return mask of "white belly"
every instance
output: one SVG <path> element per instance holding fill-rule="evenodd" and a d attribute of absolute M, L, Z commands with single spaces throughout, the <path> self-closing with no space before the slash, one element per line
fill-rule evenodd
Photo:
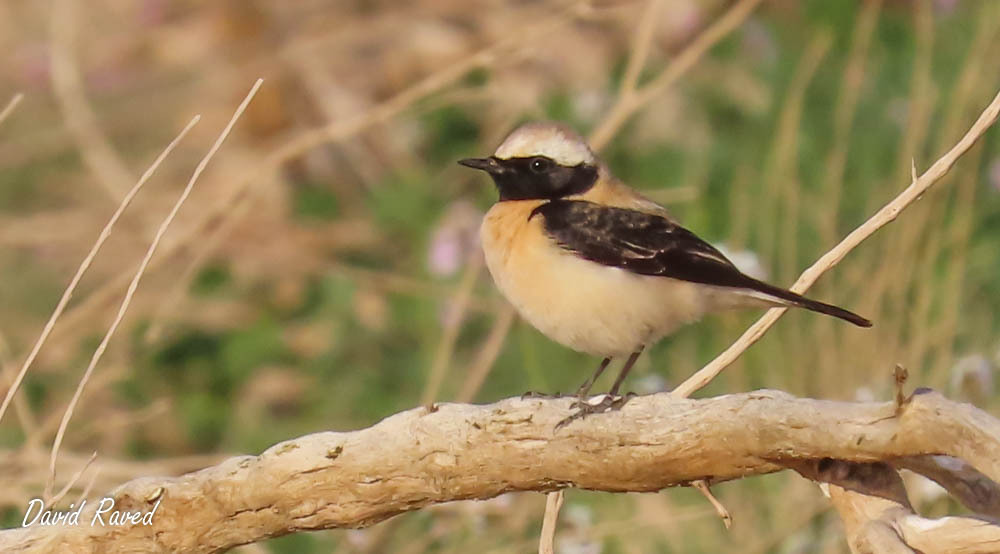
<path fill-rule="evenodd" d="M 524 319 L 550 338 L 572 349 L 604 357 L 626 355 L 654 342 L 679 326 L 697 319 L 704 311 L 704 300 L 698 288 L 692 284 L 667 278 L 637 275 L 624 270 L 588 261 L 558 247 L 544 234 L 540 216 L 527 221 L 532 206 L 513 207 L 506 204 L 522 204 L 505 202 L 497 205 L 486 215 L 481 234 L 487 265 L 498 287 Z"/>

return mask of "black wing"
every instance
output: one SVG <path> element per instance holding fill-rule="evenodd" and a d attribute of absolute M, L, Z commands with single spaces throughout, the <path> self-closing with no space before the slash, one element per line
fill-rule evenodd
<path fill-rule="evenodd" d="M 711 285 L 735 287 L 749 287 L 754 280 L 740 272 L 721 252 L 686 229 L 661 216 L 623 208 L 604 206 L 585 201 L 567 200 L 555 200 L 539 206 L 533 213 L 544 216 L 544 229 L 559 245 L 586 259 L 605 265 L 622 268 L 638 274 L 662 276 Z"/>
<path fill-rule="evenodd" d="M 642 275 L 660 276 L 715 286 L 748 289 L 774 297 L 776 303 L 799 306 L 838 317 L 860 326 L 870 326 L 871 322 L 846 310 L 806 298 L 792 292 L 757 280 L 742 273 L 719 251 L 693 233 L 661 216 L 624 208 L 610 207 L 579 200 L 553 200 L 536 208 L 530 216 L 541 215 L 544 219 L 544 229 L 559 245 L 585 259 L 608 266 L 617 267 Z"/>

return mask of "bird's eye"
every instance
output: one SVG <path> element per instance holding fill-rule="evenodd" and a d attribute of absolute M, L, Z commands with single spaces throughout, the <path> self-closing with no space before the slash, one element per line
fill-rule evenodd
<path fill-rule="evenodd" d="M 541 173 L 547 171 L 550 166 L 550 162 L 547 158 L 541 157 L 537 157 L 532 159 L 530 163 L 530 168 L 533 172 L 537 173 Z"/>

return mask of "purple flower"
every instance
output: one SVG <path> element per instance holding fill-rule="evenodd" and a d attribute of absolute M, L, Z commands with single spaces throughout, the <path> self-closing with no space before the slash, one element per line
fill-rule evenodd
<path fill-rule="evenodd" d="M 478 230 L 483 214 L 469 202 L 464 200 L 460 200 L 453 203 L 447 210 L 433 233 L 428 250 L 428 269 L 431 274 L 440 277 L 445 277 L 453 275 L 465 264 L 471 254 L 478 250 Z"/>

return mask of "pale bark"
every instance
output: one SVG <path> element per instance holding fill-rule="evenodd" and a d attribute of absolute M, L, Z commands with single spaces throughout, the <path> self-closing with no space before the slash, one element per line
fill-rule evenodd
<path fill-rule="evenodd" d="M 848 403 L 797 398 L 778 391 L 761 391 L 694 400 L 663 394 L 634 398 L 620 412 L 591 416 L 554 432 L 554 426 L 568 414 L 571 399 L 509 399 L 490 405 L 440 404 L 435 411 L 419 408 L 396 414 L 369 428 L 352 432 L 323 432 L 280 443 L 260 455 L 233 458 L 205 470 L 174 478 L 140 478 L 109 492 L 121 509 L 148 510 L 157 497 L 161 502 L 152 525 L 123 528 L 90 527 L 91 503 L 76 527 L 33 527 L 0 532 L 0 550 L 112 551 L 117 550 L 211 552 L 301 530 L 365 527 L 406 511 L 453 500 L 490 498 L 510 491 L 549 491 L 566 487 L 611 491 L 654 491 L 700 479 L 715 482 L 793 468 L 812 478 L 869 487 L 846 462 L 889 462 L 911 456 L 946 455 L 964 460 L 992 482 L 1000 480 L 1000 421 L 969 405 L 956 403 L 930 391 L 914 395 L 898 412 L 895 403 Z M 885 535 L 885 526 L 907 542 L 920 537 L 949 535 L 953 527 L 945 519 L 935 530 L 908 523 L 906 512 L 890 520 L 864 512 L 864 518 Z M 1000 527 L 976 522 L 977 541 L 1000 539 Z"/>

